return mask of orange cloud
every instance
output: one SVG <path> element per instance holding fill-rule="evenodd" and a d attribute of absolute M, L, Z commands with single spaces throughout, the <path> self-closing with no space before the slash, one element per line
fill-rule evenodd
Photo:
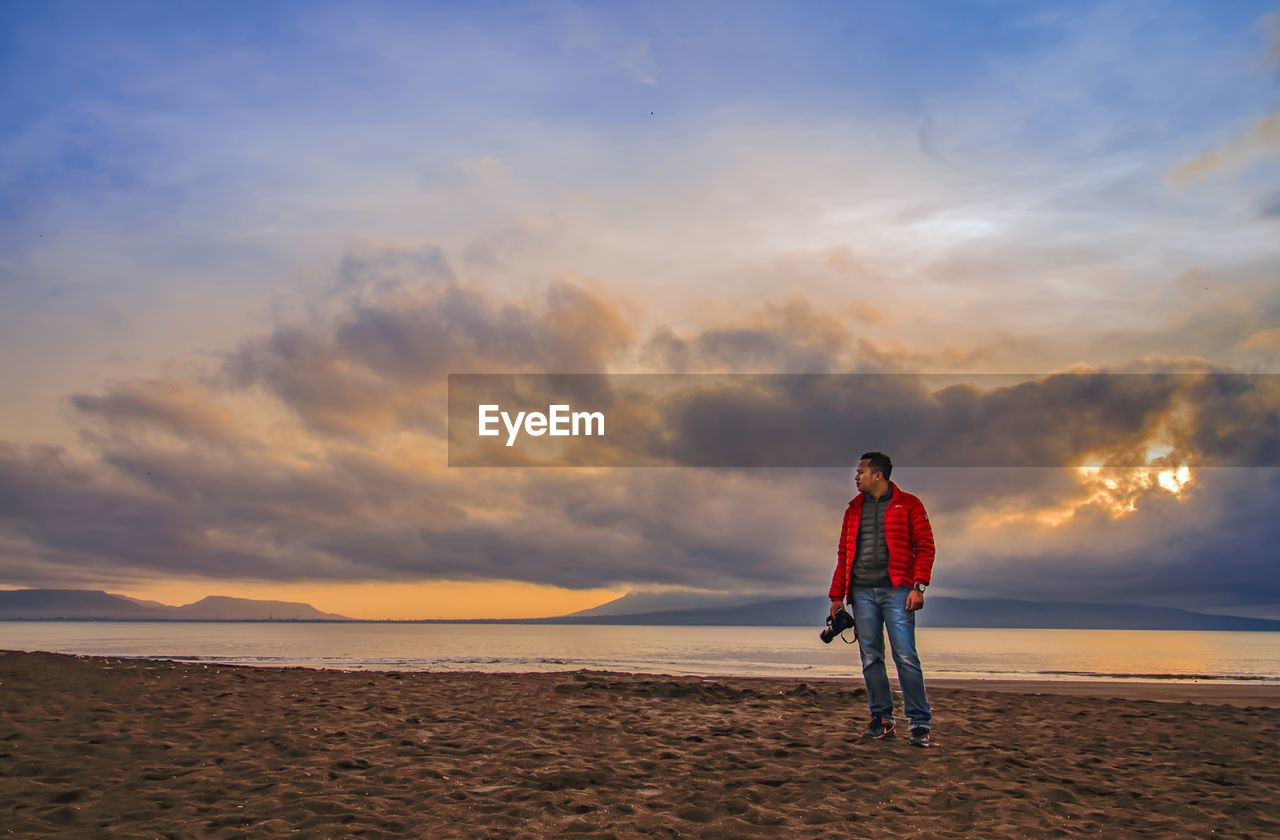
<path fill-rule="evenodd" d="M 1280 327 L 1273 327 L 1256 331 L 1238 345 L 1238 349 L 1245 350 L 1274 350 L 1280 348 Z"/>
<path fill-rule="evenodd" d="M 1166 177 L 1166 182 L 1177 187 L 1221 173 L 1234 174 L 1241 171 L 1258 158 L 1276 155 L 1280 150 L 1280 112 L 1257 117 L 1252 125 L 1237 134 L 1220 147 L 1209 149 L 1175 167 Z"/>

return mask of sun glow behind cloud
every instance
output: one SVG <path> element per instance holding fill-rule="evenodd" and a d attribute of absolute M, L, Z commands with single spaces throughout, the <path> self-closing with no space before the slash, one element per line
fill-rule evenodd
<path fill-rule="evenodd" d="M 1100 511 L 1113 521 L 1138 512 L 1143 497 L 1154 491 L 1163 491 L 1181 500 L 1193 479 L 1192 469 L 1184 465 L 1173 468 L 1158 466 L 1130 467 L 1106 467 L 1094 465 L 1083 465 L 1072 469 L 1081 488 L 1080 492 L 1050 507 L 1033 510 L 1004 510 L 979 515 L 975 523 L 976 528 L 994 530 L 1016 524 L 1028 524 L 1047 529 L 1055 529 L 1070 524 L 1085 508 Z"/>

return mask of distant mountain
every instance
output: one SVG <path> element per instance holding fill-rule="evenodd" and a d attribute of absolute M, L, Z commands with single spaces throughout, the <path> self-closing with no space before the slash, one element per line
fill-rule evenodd
<path fill-rule="evenodd" d="M 663 592 L 645 593 L 630 593 L 599 606 L 569 614 L 572 617 L 586 617 L 632 615 L 683 610 L 727 609 L 753 603 L 770 600 L 770 595 L 759 593 L 719 594 L 707 594 L 676 592 Z"/>
<path fill-rule="evenodd" d="M 173 609 L 160 604 L 144 602 L 122 596 L 94 590 L 31 589 L 0 591 L 0 618 L 10 619 L 31 618 L 51 618 L 84 619 L 107 617 L 122 619 L 147 619 L 157 617 L 159 611 Z"/>
<path fill-rule="evenodd" d="M 1132 604 L 1109 604 L 1066 602 L 1038 602 L 1007 599 L 965 599 L 928 595 L 925 609 L 918 614 L 918 625 L 923 627 L 1061 629 L 1217 630 L 1280 631 L 1280 621 L 1198 613 L 1184 610 Z M 551 623 L 656 625 L 823 626 L 830 608 L 828 599 L 807 597 L 772 600 L 726 607 L 713 605 L 698 609 L 676 609 L 627 614 L 587 615 L 580 613 L 544 620 Z"/>
<path fill-rule="evenodd" d="M 305 603 L 277 601 L 266 601 L 218 596 L 207 597 L 196 603 L 175 607 L 94 590 L 29 589 L 0 591 L 0 620 L 96 619 L 101 620 L 196 620 L 201 621 L 234 620 L 238 621 L 277 620 L 350 620 L 341 615 L 321 612 Z"/>
<path fill-rule="evenodd" d="M 176 617 L 191 620 L 288 620 L 350 620 L 341 615 L 321 612 L 306 603 L 244 599 L 221 596 L 208 596 L 195 603 L 173 608 Z"/>

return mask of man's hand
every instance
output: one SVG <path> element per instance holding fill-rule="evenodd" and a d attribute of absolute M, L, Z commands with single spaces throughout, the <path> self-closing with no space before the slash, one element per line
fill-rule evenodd
<path fill-rule="evenodd" d="M 908 593 L 905 605 L 906 611 L 916 611 L 924 607 L 924 594 L 914 589 Z"/>
<path fill-rule="evenodd" d="M 834 617 L 839 610 L 843 608 L 844 605 L 842 600 L 831 599 L 830 615 Z"/>

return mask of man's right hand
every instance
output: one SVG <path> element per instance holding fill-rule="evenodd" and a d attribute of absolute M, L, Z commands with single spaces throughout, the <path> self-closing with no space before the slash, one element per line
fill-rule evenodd
<path fill-rule="evenodd" d="M 834 617 L 838 611 L 842 609 L 844 605 L 842 600 L 831 599 L 830 615 Z"/>

